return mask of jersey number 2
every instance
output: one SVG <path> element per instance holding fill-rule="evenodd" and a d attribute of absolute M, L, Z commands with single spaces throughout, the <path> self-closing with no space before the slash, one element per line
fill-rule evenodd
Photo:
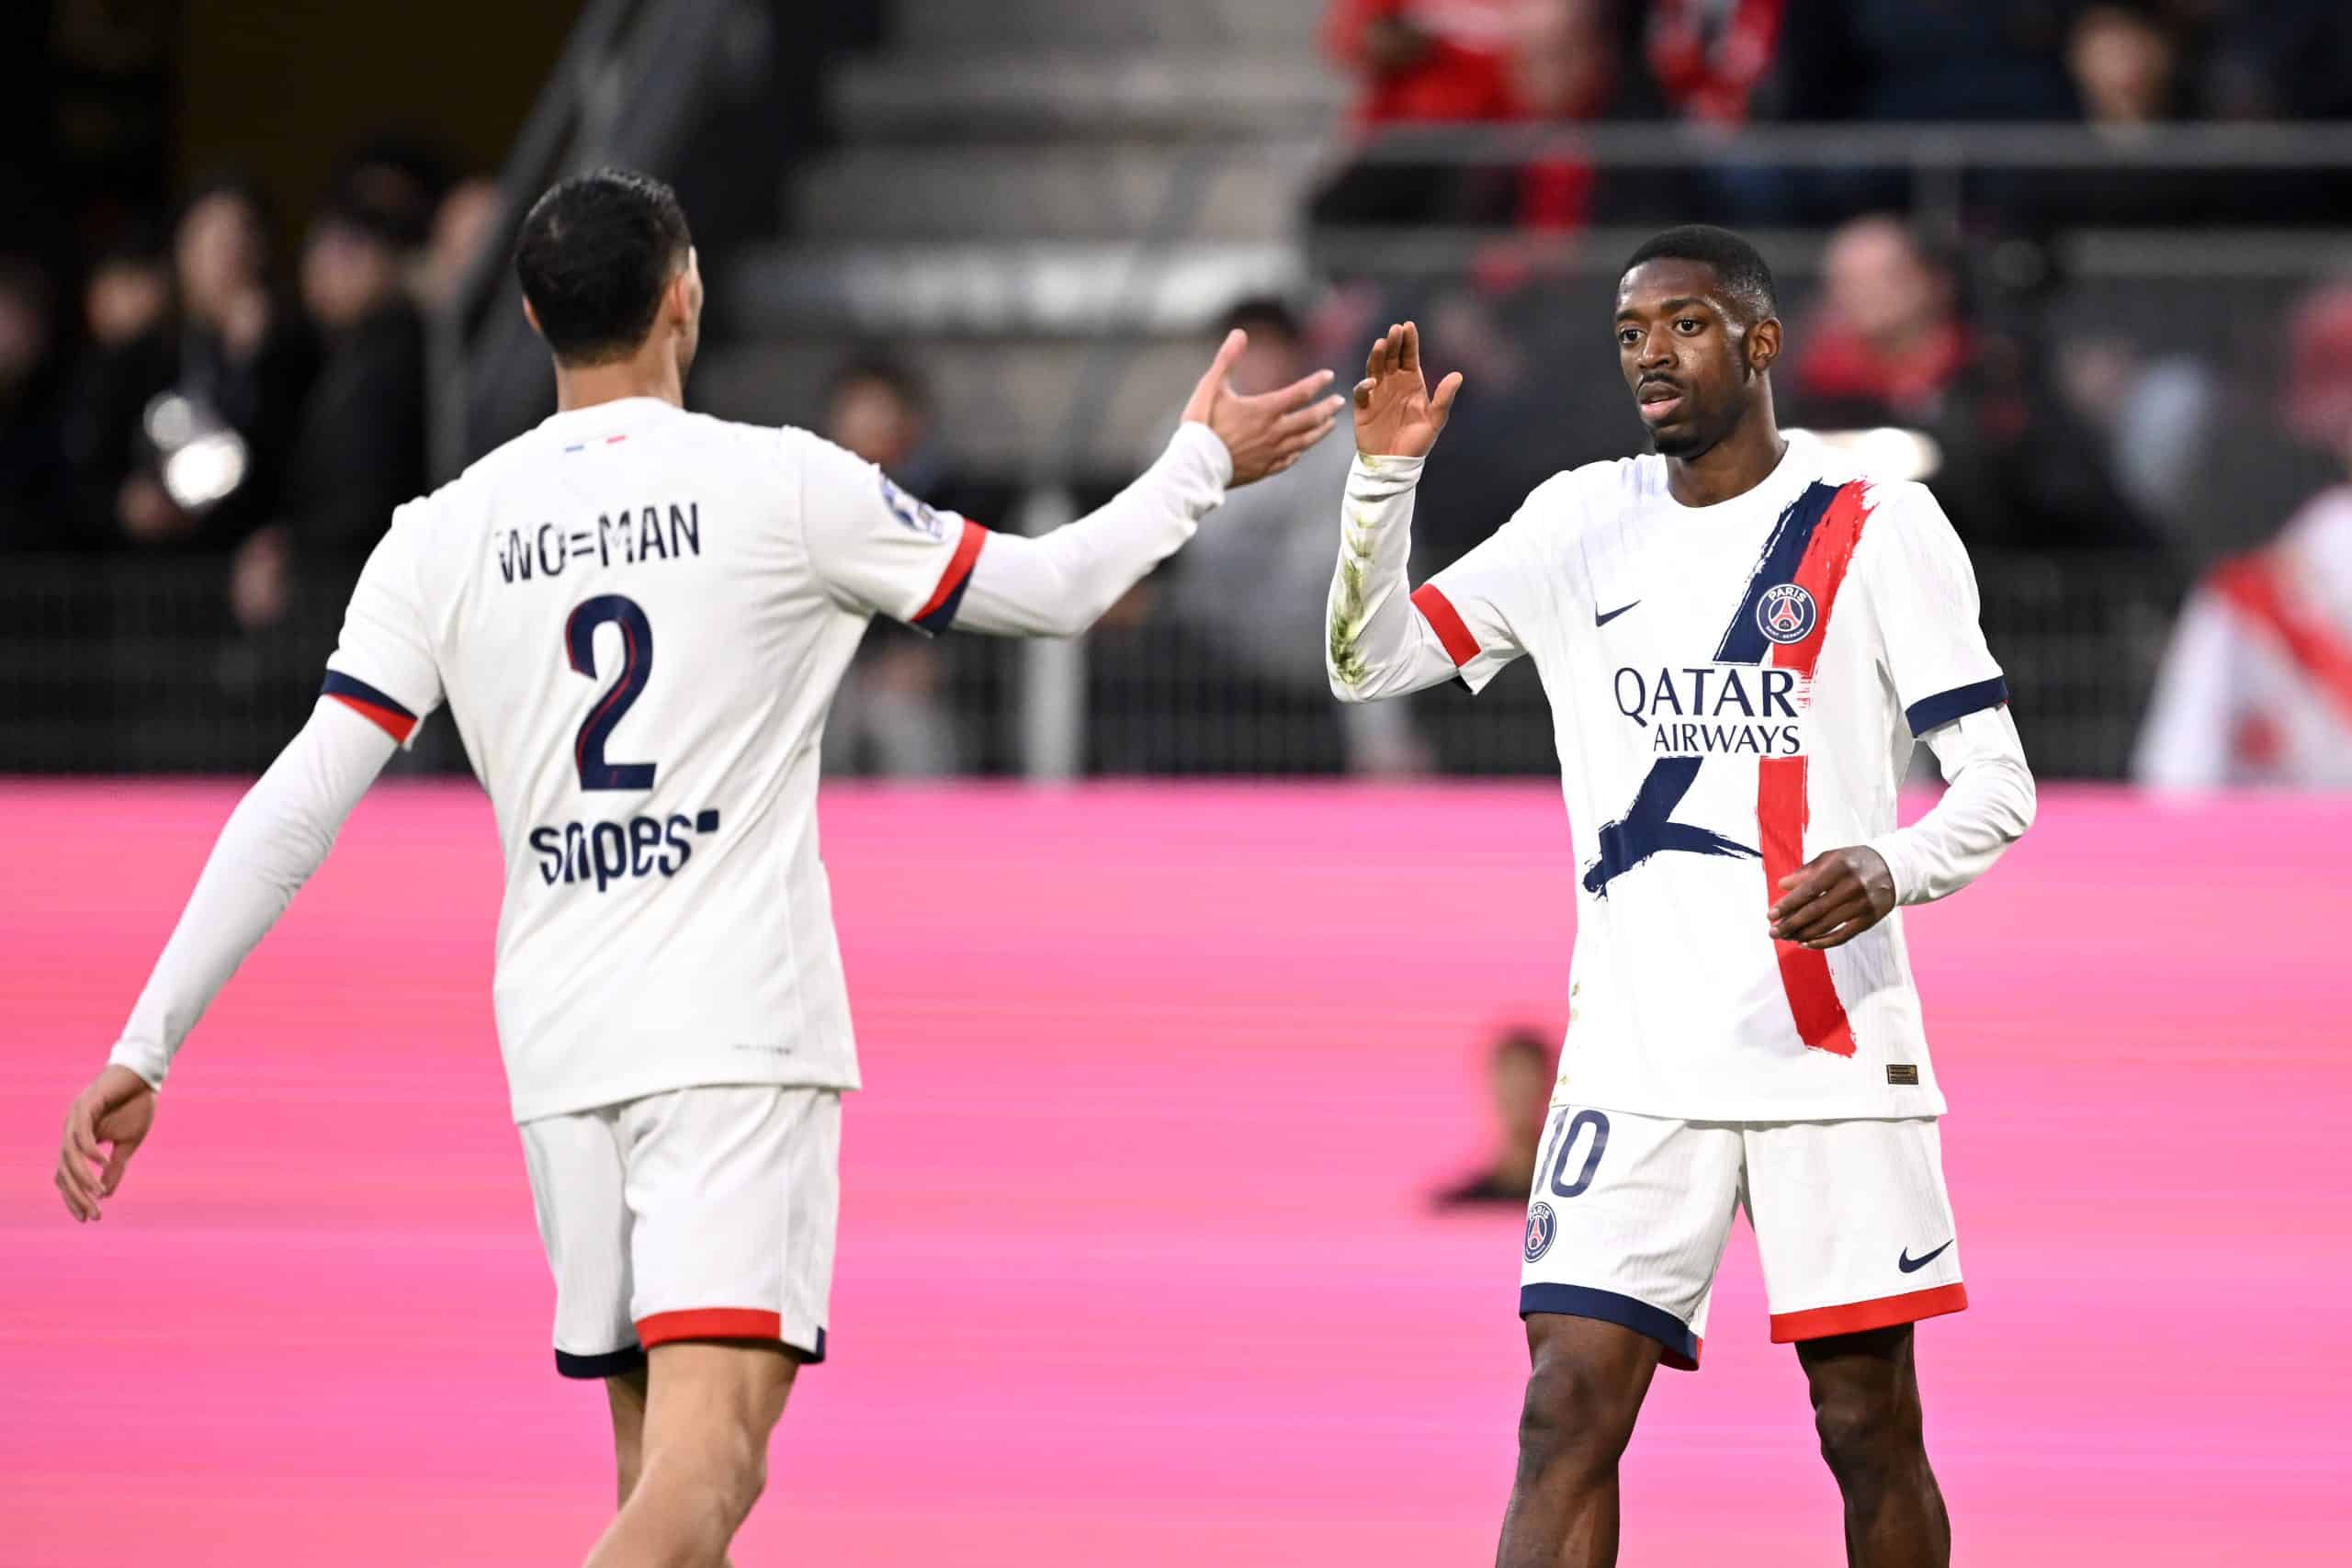
<path fill-rule="evenodd" d="M 607 688 L 577 731 L 574 751 L 582 790 L 647 790 L 654 784 L 657 765 L 651 762 L 620 763 L 606 761 L 605 748 L 611 732 L 644 691 L 652 670 L 654 648 L 650 625 L 639 605 L 623 595 L 608 594 L 588 598 L 574 609 L 568 620 L 564 637 L 571 668 L 583 676 L 595 677 L 594 638 L 597 628 L 610 622 L 621 630 L 625 661 L 616 680 Z"/>

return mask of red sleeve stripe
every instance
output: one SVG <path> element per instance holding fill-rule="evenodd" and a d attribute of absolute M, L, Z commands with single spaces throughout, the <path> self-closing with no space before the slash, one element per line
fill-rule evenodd
<path fill-rule="evenodd" d="M 963 529 L 951 558 L 929 600 L 910 617 L 910 624 L 930 633 L 943 632 L 952 626 L 955 615 L 989 531 L 967 519 L 959 519 Z"/>
<path fill-rule="evenodd" d="M 385 693 L 367 683 L 331 669 L 322 682 L 322 695 L 341 702 L 380 728 L 398 743 L 405 744 L 418 723 L 416 716 Z"/>
<path fill-rule="evenodd" d="M 1411 603 L 1434 631 L 1446 653 L 1458 669 L 1465 666 L 1480 654 L 1480 647 L 1453 605 L 1441 590 L 1432 582 L 1424 584 L 1411 595 Z"/>

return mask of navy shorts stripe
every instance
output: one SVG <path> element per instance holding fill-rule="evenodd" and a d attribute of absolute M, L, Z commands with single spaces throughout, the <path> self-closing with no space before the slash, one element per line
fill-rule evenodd
<path fill-rule="evenodd" d="M 2004 705 L 2010 699 L 2004 677 L 1997 677 L 1943 692 L 1911 705 L 1905 712 L 1909 728 L 1915 737 L 1982 709 Z"/>
<path fill-rule="evenodd" d="M 1686 1371 L 1696 1368 L 1700 1343 L 1690 1328 L 1673 1314 L 1632 1297 L 1595 1288 L 1555 1283 L 1532 1283 L 1521 1287 L 1520 1311 L 1521 1317 L 1541 1313 L 1577 1316 L 1616 1324 L 1657 1341 L 1665 1349 L 1667 1361 Z"/>
<path fill-rule="evenodd" d="M 601 1380 L 631 1372 L 646 1364 L 646 1353 L 638 1346 L 632 1345 L 620 1350 L 596 1355 L 578 1355 L 558 1348 L 553 1352 L 559 1375 L 571 1379 Z"/>
<path fill-rule="evenodd" d="M 379 707 L 413 721 L 417 717 L 413 711 L 386 694 L 368 683 L 337 671 L 328 670 L 325 674 L 322 687 L 322 695 L 349 697 Z"/>

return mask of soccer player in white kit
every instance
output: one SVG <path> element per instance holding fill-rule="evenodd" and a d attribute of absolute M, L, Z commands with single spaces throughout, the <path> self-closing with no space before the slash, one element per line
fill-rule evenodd
<path fill-rule="evenodd" d="M 608 1383 L 623 1506 L 590 1564 L 718 1564 L 763 1483 L 766 1444 L 798 1365 L 823 1357 L 834 1246 L 841 1094 L 859 1080 L 815 814 L 820 736 L 829 705 L 872 615 L 1009 635 L 1075 636 L 1186 540 L 1228 489 L 1284 468 L 1334 424 L 1328 371 L 1254 399 L 1233 394 L 1225 375 L 1247 340 L 1229 333 L 1161 458 L 1102 510 L 1037 539 L 994 534 L 905 494 L 876 468 L 806 432 L 723 423 L 682 407 L 704 294 L 684 218 L 667 186 L 613 169 L 563 181 L 531 209 L 514 258 L 526 310 L 555 356 L 560 411 L 434 493 L 400 509 L 361 576 L 311 719 L 233 813 L 103 1073 L 71 1107 L 55 1179 L 74 1215 L 94 1221 L 146 1133 L 170 1059 L 206 1006 L 325 854 L 341 822 L 424 714 L 447 702 L 493 807 L 507 869 L 494 982 L 496 1019 L 541 1232 L 555 1280 L 557 1369 Z"/>
<path fill-rule="evenodd" d="M 1622 275 L 1614 326 L 1621 366 L 1657 452 L 1556 475 L 1493 536 L 1414 592 L 1405 580 L 1416 482 L 1462 382 L 1457 373 L 1428 393 L 1414 325 L 1393 326 L 1374 346 L 1352 401 L 1359 455 L 1349 481 L 1326 645 L 1334 693 L 1358 702 L 1458 680 L 1476 691 L 1515 658 L 1532 658 L 1552 705 L 1579 875 L 1567 1035 L 1527 1215 L 1521 1301 L 1532 1361 L 1498 1561 L 1507 1568 L 1589 1568 L 1616 1561 L 1618 1463 L 1657 1364 L 1696 1369 L 1711 1287 L 1736 1208 L 1746 1207 L 1758 1238 L 1776 1341 L 1793 1342 L 1808 1377 L 1824 1453 L 1844 1494 L 1849 1561 L 1878 1568 L 1948 1562 L 1950 1526 L 1923 1447 L 1911 1324 L 1966 1305 L 1937 1135 L 1942 1111 L 1895 906 L 1946 897 L 1975 877 L 2030 823 L 2035 797 L 1962 545 L 1928 491 L 1914 483 L 1871 483 L 1815 441 L 1776 429 L 1768 375 L 1782 340 L 1770 272 L 1751 246 L 1724 230 L 1670 230 L 1637 252 Z M 1898 829 L 1895 794 L 1918 740 L 1938 756 L 1950 787 L 1925 818 Z"/>

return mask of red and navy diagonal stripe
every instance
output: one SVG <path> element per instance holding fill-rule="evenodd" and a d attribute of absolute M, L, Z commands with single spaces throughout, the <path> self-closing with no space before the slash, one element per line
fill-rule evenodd
<path fill-rule="evenodd" d="M 327 671 L 322 688 L 322 696 L 341 702 L 377 725 L 396 741 L 405 744 L 418 722 L 417 715 L 379 689 L 338 671 Z"/>
<path fill-rule="evenodd" d="M 963 528 L 950 559 L 931 596 L 910 619 L 910 624 L 928 633 L 938 634 L 950 628 L 970 581 L 971 572 L 988 536 L 988 530 L 966 519 L 960 519 Z"/>

